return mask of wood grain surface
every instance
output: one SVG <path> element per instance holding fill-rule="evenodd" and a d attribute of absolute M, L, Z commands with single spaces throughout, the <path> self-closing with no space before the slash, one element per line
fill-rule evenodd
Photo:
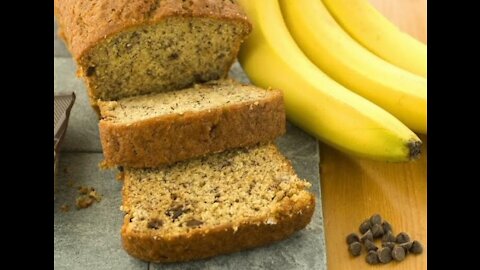
<path fill-rule="evenodd" d="M 399 263 L 394 262 L 376 267 L 384 269 L 403 269 L 407 270 L 426 269 L 427 253 L 427 229 L 426 189 L 427 165 L 426 136 L 421 136 L 423 143 L 422 156 L 420 160 L 408 163 L 391 163 L 379 162 L 353 157 L 342 153 L 320 142 L 321 154 L 320 168 L 323 208 L 327 249 L 327 261 L 329 270 L 369 269 L 373 267 L 365 263 L 365 250 L 360 257 L 353 258 L 349 255 L 345 239 L 346 235 L 352 232 L 358 232 L 358 227 L 362 220 L 375 213 L 379 213 L 392 224 L 395 233 L 405 231 L 414 239 L 419 240 L 424 246 L 424 253 L 420 255 L 408 255 L 404 261 Z M 380 11 L 403 30 L 426 44 L 426 0 L 370 0 Z"/>

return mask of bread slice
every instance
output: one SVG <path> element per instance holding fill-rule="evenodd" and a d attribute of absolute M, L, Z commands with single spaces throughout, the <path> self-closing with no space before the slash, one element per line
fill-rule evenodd
<path fill-rule="evenodd" d="M 182 1 L 176 0 L 95 0 L 55 0 L 55 13 L 59 26 L 59 34 L 65 41 L 78 66 L 78 73 L 86 82 L 91 102 L 95 105 L 98 99 L 111 100 L 142 94 L 184 88 L 196 82 L 203 82 L 225 77 L 238 52 L 241 43 L 251 31 L 251 26 L 241 8 L 232 0 L 221 0 L 217 1 L 199 0 Z"/>
<path fill-rule="evenodd" d="M 231 80 L 221 80 L 207 83 L 183 90 L 135 97 L 112 101 L 99 103 L 102 119 L 99 124 L 100 134 L 106 167 L 121 166 L 140 168 L 154 167 L 211 153 L 273 140 L 284 133 L 286 121 L 282 93 L 277 90 L 267 90 L 249 85 L 243 85 Z"/>
<path fill-rule="evenodd" d="M 290 164 L 272 143 L 257 146 L 232 150 L 153 169 L 124 169 L 123 204 L 122 209 L 125 213 L 124 222 L 121 233 L 124 248 L 130 255 L 146 261 L 157 262 L 174 262 L 200 259 L 268 244 L 285 238 L 304 227 L 310 222 L 315 206 L 315 196 L 307 191 L 311 184 L 298 178 Z"/>

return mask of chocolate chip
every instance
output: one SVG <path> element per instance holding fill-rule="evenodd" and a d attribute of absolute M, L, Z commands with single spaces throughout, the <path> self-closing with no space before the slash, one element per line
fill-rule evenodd
<path fill-rule="evenodd" d="M 366 259 L 365 259 L 368 264 L 373 265 L 378 264 L 379 262 L 379 258 L 377 252 L 373 251 L 369 251 L 366 257 Z"/>
<path fill-rule="evenodd" d="M 386 234 L 385 232 L 382 238 L 382 242 L 394 242 L 396 241 L 396 237 L 390 232 L 387 232 Z"/>
<path fill-rule="evenodd" d="M 86 76 L 88 77 L 92 76 L 95 72 L 96 71 L 96 67 L 94 66 L 89 66 L 86 71 Z"/>
<path fill-rule="evenodd" d="M 351 255 L 356 257 L 360 255 L 362 246 L 359 242 L 354 242 L 350 244 L 348 249 Z"/>
<path fill-rule="evenodd" d="M 383 236 L 384 233 L 383 228 L 380 224 L 374 224 L 371 228 L 372 234 L 374 238 L 378 238 Z"/>
<path fill-rule="evenodd" d="M 203 77 L 202 74 L 195 74 L 193 75 L 195 82 L 202 83 L 209 81 Z"/>
<path fill-rule="evenodd" d="M 360 242 L 364 242 L 367 239 L 373 242 L 373 235 L 371 231 L 369 230 L 364 234 L 362 235 L 360 239 L 362 241 Z"/>
<path fill-rule="evenodd" d="M 163 226 L 163 221 L 159 219 L 151 219 L 147 224 L 147 228 L 151 229 L 155 229 L 156 230 Z"/>
<path fill-rule="evenodd" d="M 349 234 L 346 238 L 347 245 L 348 244 L 350 244 L 354 242 L 359 242 L 360 240 L 357 234 L 353 233 Z"/>
<path fill-rule="evenodd" d="M 395 246 L 392 251 L 392 258 L 396 260 L 397 261 L 401 261 L 405 259 L 405 252 L 404 248 L 403 248 L 399 246 Z"/>
<path fill-rule="evenodd" d="M 370 221 L 371 220 L 367 219 L 363 221 L 359 227 L 359 230 L 361 234 L 365 234 L 370 228 L 371 226 Z"/>
<path fill-rule="evenodd" d="M 199 226 L 203 224 L 203 222 L 195 219 L 192 219 L 186 222 L 186 224 L 187 227 L 194 227 Z"/>
<path fill-rule="evenodd" d="M 411 248 L 409 250 L 411 253 L 416 254 L 421 254 L 423 251 L 423 247 L 420 242 L 419 242 L 415 240 L 416 241 L 413 241 Z"/>
<path fill-rule="evenodd" d="M 393 249 L 395 247 L 395 243 L 393 242 L 382 242 L 382 247 L 387 247 L 391 249 Z"/>
<path fill-rule="evenodd" d="M 393 233 L 393 230 L 391 224 L 386 221 L 383 221 L 382 226 L 385 234 L 386 233 L 388 232 Z"/>
<path fill-rule="evenodd" d="M 399 233 L 396 237 L 396 241 L 398 244 L 405 243 L 410 241 L 410 237 L 404 232 Z"/>
<path fill-rule="evenodd" d="M 353 233 L 347 235 L 346 240 L 350 254 L 353 256 L 359 256 L 361 252 L 361 247 L 365 245 L 365 250 L 367 251 L 367 255 L 365 259 L 368 264 L 388 263 L 394 260 L 399 262 L 404 260 L 409 253 L 419 254 L 423 252 L 423 246 L 417 241 L 411 241 L 408 233 L 402 232 L 395 236 L 393 233 L 392 225 L 388 222 L 383 220 L 379 214 L 374 214 L 369 218 L 364 220 L 359 227 L 360 235 Z M 381 248 L 377 247 L 373 240 L 377 238 L 381 238 L 382 241 Z"/>
<path fill-rule="evenodd" d="M 224 168 L 232 165 L 232 161 L 230 160 L 226 160 L 222 162 L 221 165 L 221 169 L 223 169 Z M 211 129 L 216 129 L 217 127 L 217 125 L 212 125 Z M 210 132 L 212 132 L 211 130 Z"/>
<path fill-rule="evenodd" d="M 375 225 L 376 224 L 381 225 L 382 221 L 382 219 L 380 215 L 379 214 L 375 214 L 371 216 L 370 219 L 371 226 Z"/>
<path fill-rule="evenodd" d="M 172 217 L 174 220 L 181 216 L 184 212 L 184 210 L 182 209 L 177 209 L 179 210 L 174 210 L 174 213 L 173 211 Z"/>
<path fill-rule="evenodd" d="M 375 251 L 379 248 L 374 244 L 375 243 L 369 240 L 367 238 L 364 243 L 365 248 L 367 252 L 372 250 Z"/>
<path fill-rule="evenodd" d="M 400 247 L 404 248 L 406 254 L 408 254 L 409 251 L 413 244 L 413 242 L 407 242 L 405 243 L 399 244 Z"/>
<path fill-rule="evenodd" d="M 184 209 L 182 205 L 180 205 L 171 208 L 167 210 L 165 214 L 170 217 L 173 219 L 171 220 L 175 220 L 183 214 L 189 211 L 187 210 L 189 209 Z"/>
<path fill-rule="evenodd" d="M 168 56 L 168 60 L 174 60 L 178 59 L 179 55 L 179 54 L 175 52 L 176 53 L 173 53 Z"/>
<path fill-rule="evenodd" d="M 379 261 L 385 264 L 391 261 L 392 259 L 392 250 L 388 247 L 384 247 L 380 249 L 377 252 L 379 259 Z"/>

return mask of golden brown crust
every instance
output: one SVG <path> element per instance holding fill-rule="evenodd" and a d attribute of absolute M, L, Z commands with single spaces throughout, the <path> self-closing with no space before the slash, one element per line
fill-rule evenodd
<path fill-rule="evenodd" d="M 174 262 L 200 259 L 261 246 L 284 239 L 292 234 L 296 231 L 303 229 L 311 220 L 315 207 L 315 197 L 311 193 L 308 199 L 295 202 L 287 199 L 281 208 L 277 213 L 276 224 L 272 224 L 264 220 L 259 219 L 248 221 L 242 224 L 235 230 L 232 226 L 226 225 L 217 227 L 208 231 L 201 229 L 194 230 L 189 233 L 166 238 L 167 237 L 155 237 L 154 233 L 141 233 L 129 230 L 128 226 L 129 220 L 129 215 L 125 216 L 124 222 L 121 233 L 122 237 L 122 243 L 125 250 L 131 255 L 142 260 L 160 263 L 163 262 Z"/>
<path fill-rule="evenodd" d="M 190 0 L 186 1 L 172 0 L 98 0 L 94 1 L 82 0 L 54 0 L 54 9 L 59 25 L 59 34 L 63 38 L 74 58 L 78 60 L 91 48 L 103 40 L 115 34 L 133 27 L 157 23 L 165 18 L 172 16 L 179 16 L 206 17 L 224 20 L 233 20 L 241 22 L 251 29 L 251 26 L 242 10 L 234 1 L 226 0 L 220 0 L 216 1 L 208 0 Z"/>
<path fill-rule="evenodd" d="M 122 166 L 136 168 L 154 167 L 229 149 L 270 141 L 285 133 L 285 126 L 286 122 L 282 92 L 277 90 L 271 90 L 277 93 L 263 100 L 231 105 L 206 111 L 162 116 L 130 124 L 122 124 L 101 120 L 99 124 L 100 136 L 106 165 L 111 167 L 116 166 Z"/>

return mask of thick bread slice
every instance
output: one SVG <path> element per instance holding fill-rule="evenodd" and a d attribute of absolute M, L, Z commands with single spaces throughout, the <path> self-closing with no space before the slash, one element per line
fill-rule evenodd
<path fill-rule="evenodd" d="M 125 213 L 121 235 L 124 249 L 131 255 L 145 261 L 160 262 L 173 262 L 200 259 L 268 244 L 285 238 L 304 227 L 310 222 L 315 206 L 315 196 L 306 190 L 311 186 L 308 182 L 298 178 L 290 164 L 272 143 L 253 147 L 236 149 L 154 169 L 124 169 L 123 202 L 122 209 Z"/>
<path fill-rule="evenodd" d="M 140 168 L 154 167 L 211 153 L 273 140 L 284 133 L 286 121 L 282 93 L 277 90 L 267 90 L 249 85 L 242 85 L 231 80 L 222 80 L 207 83 L 183 90 L 129 98 L 117 101 L 99 102 L 102 118 L 99 124 L 100 134 L 106 167 L 121 166 Z"/>
<path fill-rule="evenodd" d="M 111 100 L 143 94 L 185 88 L 195 83 L 224 78 L 236 57 L 241 43 L 251 31 L 251 26 L 241 8 L 232 0 L 191 0 L 187 1 L 171 0 L 95 0 L 54 0 L 56 18 L 59 24 L 59 34 L 65 41 L 78 66 L 78 75 L 85 80 L 92 105 L 96 106 L 97 99 Z"/>

